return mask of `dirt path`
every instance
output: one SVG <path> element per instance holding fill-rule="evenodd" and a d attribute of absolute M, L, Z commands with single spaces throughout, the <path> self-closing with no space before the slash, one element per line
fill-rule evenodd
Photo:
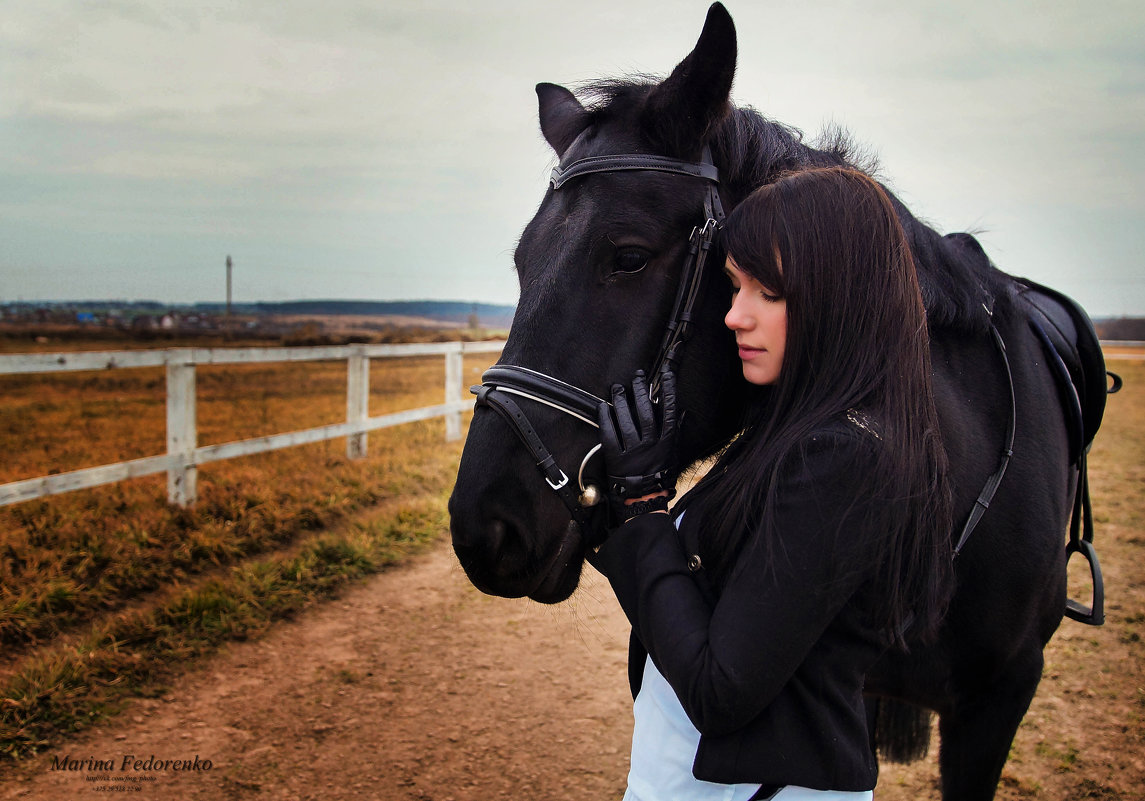
<path fill-rule="evenodd" d="M 14 774 L 0 791 L 0 798 L 27 801 L 96 798 L 113 791 L 144 799 L 223 799 L 429 801 L 620 799 L 625 787 L 631 720 L 625 665 L 628 626 L 606 583 L 590 568 L 575 599 L 558 607 L 486 597 L 471 587 L 445 541 L 407 565 L 384 573 L 250 643 L 237 643 L 188 672 L 162 699 L 133 700 L 116 720 L 77 736 Z M 998 799 L 1138 799 L 1145 766 L 1137 750 L 1139 717 L 1110 701 L 1094 704 L 1093 675 L 1057 672 L 1054 657 L 1003 778 Z M 938 801 L 934 756 L 923 764 L 884 767 L 876 794 L 879 801 Z M 1097 631 L 1065 623 L 1050 652 L 1103 642 L 1112 651 L 1119 635 L 1113 625 Z M 199 760 L 199 770 L 173 771 L 147 765 L 148 760 Z M 1138 670 L 1128 665 L 1105 676 L 1132 685 Z M 1080 752 L 1067 748 L 1081 730 L 1095 736 Z M 73 769 L 53 769 L 53 760 L 74 760 Z M 109 760 L 114 770 L 101 770 L 95 760 Z M 140 765 L 123 765 L 129 753 Z"/>
<path fill-rule="evenodd" d="M 387 572 L 253 643 L 237 643 L 178 681 L 162 699 L 134 701 L 115 721 L 77 737 L 32 764 L 0 791 L 0 798 L 39 801 L 96 797 L 125 789 L 131 797 L 161 799 L 368 799 L 390 800 L 619 798 L 623 792 L 631 725 L 625 667 L 628 624 L 595 572 L 573 601 L 557 608 L 484 596 L 470 586 L 444 542 L 408 566 Z M 140 760 L 200 760 L 200 771 L 121 770 L 126 753 Z M 115 770 L 52 770 L 51 758 L 113 760 Z M 99 778 L 140 778 L 133 786 Z"/>

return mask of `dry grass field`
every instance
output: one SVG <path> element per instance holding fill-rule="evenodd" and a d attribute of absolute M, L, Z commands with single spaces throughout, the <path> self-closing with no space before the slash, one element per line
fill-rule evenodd
<path fill-rule="evenodd" d="M 180 661 L 211 650 L 224 639 L 246 636 L 299 609 L 350 578 L 373 571 L 438 536 L 445 527 L 445 504 L 462 444 L 444 441 L 444 421 L 434 420 L 370 433 L 368 459 L 347 460 L 342 439 L 206 465 L 199 469 L 199 503 L 192 511 L 168 507 L 163 474 L 0 508 L 0 759 L 34 752 L 61 732 L 81 728 L 127 693 L 158 687 Z M 162 367 L 0 377 L 0 483 L 162 453 L 165 449 L 165 381 Z M 199 445 L 213 444 L 345 421 L 346 363 L 332 362 L 199 367 L 197 378 Z M 371 360 L 371 415 L 441 403 L 444 396 L 443 357 Z M 491 357 L 479 354 L 466 360 L 465 380 L 476 379 Z"/>
<path fill-rule="evenodd" d="M 1145 360 L 1109 359 L 1108 368 L 1125 378 L 1123 391 L 1109 397 L 1105 419 L 1089 455 L 1091 491 L 1095 523 L 1095 544 L 1104 576 L 1106 623 L 1099 628 L 1065 619 L 1048 645 L 1042 682 L 1015 739 L 997 797 L 1001 801 L 1096 799 L 1138 801 L 1145 799 L 1145 527 Z M 938 801 L 936 759 L 934 753 L 923 763 L 887 766 L 881 773 L 879 798 L 888 801 Z M 1084 603 L 1090 599 L 1088 573 L 1077 556 L 1070 564 L 1070 596 Z"/>
<path fill-rule="evenodd" d="M 161 476 L 0 509 L 0 771 L 46 780 L 29 798 L 53 798 L 42 754 L 143 694 L 121 736 L 163 743 L 159 721 L 177 715 L 167 689 L 191 660 L 201 661 L 224 641 L 258 637 L 278 618 L 291 616 L 444 535 L 445 505 L 461 444 L 445 444 L 440 420 L 371 434 L 368 459 L 348 461 L 341 440 L 204 466 L 200 473 L 200 505 L 188 513 L 167 508 Z M 363 654 L 340 653 L 330 664 L 345 667 L 313 701 L 299 695 L 299 709 L 278 709 L 288 690 L 266 676 L 266 709 L 252 702 L 201 730 L 211 735 L 249 726 L 261 736 L 251 754 L 274 748 L 297 757 L 284 777 L 238 753 L 219 784 L 183 782 L 207 798 L 294 786 L 298 798 L 358 798 L 357 784 L 329 785 L 320 759 L 307 769 L 318 737 L 325 759 L 335 752 L 356 766 L 362 753 L 406 756 L 364 761 L 353 781 L 372 782 L 378 799 L 426 798 L 445 786 L 457 798 L 602 796 L 592 788 L 622 786 L 631 718 L 625 694 L 595 691 L 623 683 L 623 630 L 611 650 L 592 643 L 574 601 L 555 610 L 479 596 L 454 570 L 433 568 L 445 605 L 388 594 L 385 609 L 408 603 L 419 632 L 416 644 L 388 630 L 345 634 Z M 1127 385 L 1110 403 L 1090 459 L 1098 551 L 1105 574 L 1107 623 L 1098 629 L 1065 620 L 1048 647 L 1044 680 L 1011 750 L 997 797 L 1003 801 L 1079 799 L 1139 801 L 1145 794 L 1145 361 L 1110 360 Z M 52 377 L 49 389 L 37 389 L 32 378 L 0 384 L 0 445 L 21 460 L 1 467 L 0 481 L 39 474 L 65 456 L 68 469 L 162 450 L 162 377 L 142 370 Z M 344 413 L 345 366 L 333 363 L 201 370 L 199 386 L 201 440 L 215 442 L 338 421 Z M 373 364 L 373 412 L 440 402 L 443 366 L 437 358 Z M 876 797 L 885 801 L 937 801 L 935 750 L 921 764 L 884 766 Z M 43 442 L 23 420 L 48 416 L 83 433 L 74 444 Z M 369 673 L 381 653 L 411 649 L 410 670 L 397 676 Z M 308 687 L 333 669 L 320 660 L 283 678 Z M 361 715 L 381 697 L 391 713 L 375 722 Z M 1088 598 L 1083 570 L 1071 577 L 1073 598 Z M 311 633 L 318 648 L 337 645 L 330 633 Z M 209 691 L 195 715 L 216 715 Z M 475 358 L 466 364 L 467 383 L 485 366 Z M 311 617 L 350 626 L 337 615 L 313 612 Z M 553 663 L 527 671 L 542 651 Z M 323 723 L 320 736 L 306 728 L 313 717 Z M 295 624 L 291 638 L 310 631 Z M 106 732 L 91 742 L 114 742 Z"/>

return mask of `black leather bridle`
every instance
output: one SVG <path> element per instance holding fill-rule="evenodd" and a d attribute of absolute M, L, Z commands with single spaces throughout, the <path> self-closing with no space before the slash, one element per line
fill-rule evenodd
<path fill-rule="evenodd" d="M 603 498 L 597 486 L 585 484 L 584 474 L 587 463 L 601 446 L 596 444 L 582 457 L 577 474 L 578 493 L 571 485 L 568 478 L 513 397 L 523 398 L 555 409 L 593 427 L 598 427 L 597 414 L 599 406 L 607 401 L 551 376 L 524 367 L 499 363 L 482 374 L 482 385 L 470 388 L 477 397 L 476 405 L 492 409 L 506 421 L 532 454 L 546 482 L 559 496 L 575 521 L 583 526 L 588 522 L 592 508 Z M 718 171 L 712 162 L 710 151 L 705 146 L 701 162 L 690 162 L 652 155 L 628 154 L 587 157 L 553 169 L 549 183 L 555 192 L 570 180 L 591 174 L 627 171 L 656 171 L 698 178 L 708 182 L 703 223 L 693 229 L 689 239 L 689 247 L 675 301 L 660 347 L 649 371 L 651 398 L 656 402 L 660 389 L 660 375 L 663 368 L 676 369 L 681 349 L 690 334 L 706 261 L 718 226 L 725 219 L 718 191 Z"/>
<path fill-rule="evenodd" d="M 557 493 L 576 522 L 584 526 L 602 497 L 598 487 L 585 484 L 585 467 L 593 455 L 602 448 L 599 443 L 588 450 L 582 458 L 577 473 L 578 494 L 512 395 L 553 408 L 597 429 L 597 408 L 608 401 L 547 374 L 511 364 L 497 364 L 482 374 L 482 385 L 469 388 L 477 397 L 476 404 L 497 411 L 532 454 L 547 484 Z M 660 346 L 650 371 L 650 398 L 657 401 L 662 367 L 677 368 L 681 348 L 690 334 L 706 261 L 717 229 L 725 217 L 718 192 L 718 171 L 711 159 L 710 150 L 705 145 L 701 162 L 690 162 L 659 156 L 631 154 L 587 157 L 553 169 L 549 182 L 555 192 L 570 180 L 590 174 L 626 171 L 657 171 L 699 178 L 709 182 L 704 205 L 704 223 L 693 228 L 677 294 Z M 956 542 L 953 555 L 959 555 L 993 499 L 1012 457 L 1017 415 L 1012 374 L 1005 344 L 991 321 L 991 329 L 1008 378 L 1010 397 L 1010 418 L 998 469 L 988 478 Z M 992 303 L 985 308 L 992 318 Z"/>

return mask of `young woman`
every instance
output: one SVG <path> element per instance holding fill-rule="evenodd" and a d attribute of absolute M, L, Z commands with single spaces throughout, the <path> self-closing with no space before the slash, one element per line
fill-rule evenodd
<path fill-rule="evenodd" d="M 618 525 L 591 561 L 609 580 L 633 627 L 630 672 L 636 702 L 628 799 L 635 801 L 870 799 L 878 769 L 869 743 L 862 692 L 866 670 L 885 650 L 934 635 L 951 590 L 950 503 L 931 387 L 927 328 L 913 261 L 891 201 L 875 181 L 853 169 L 818 168 L 790 174 L 750 195 L 727 219 L 722 235 L 733 299 L 725 323 L 735 334 L 744 377 L 755 393 L 741 430 L 707 474 L 668 516 L 666 503 L 674 492 L 675 386 L 666 373 L 658 406 L 649 401 L 645 376 L 637 374 L 630 394 L 618 385 L 599 415 L 612 512 Z"/>

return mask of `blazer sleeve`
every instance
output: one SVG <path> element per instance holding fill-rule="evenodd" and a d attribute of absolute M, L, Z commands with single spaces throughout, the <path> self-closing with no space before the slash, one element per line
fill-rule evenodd
<path fill-rule="evenodd" d="M 608 579 L 640 642 L 675 691 L 690 719 L 703 735 L 721 735 L 740 729 L 760 714 L 777 695 L 845 605 L 871 575 L 874 532 L 861 530 L 867 498 L 859 497 L 859 478 L 871 465 L 875 455 L 870 442 L 856 434 L 832 432 L 812 437 L 789 459 L 778 481 L 774 532 L 757 532 L 743 547 L 737 564 L 714 604 L 708 600 L 688 567 L 688 555 L 669 515 L 643 514 L 618 528 L 591 561 Z M 775 546 L 768 550 L 760 544 L 763 536 L 775 537 Z"/>

